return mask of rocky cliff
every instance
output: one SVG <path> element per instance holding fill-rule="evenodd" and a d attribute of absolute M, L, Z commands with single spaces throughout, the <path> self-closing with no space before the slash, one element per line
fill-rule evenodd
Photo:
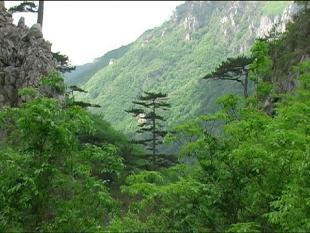
<path fill-rule="evenodd" d="M 18 25 L 14 25 L 12 17 L 5 9 L 1 3 L 0 8 L 0 108 L 7 105 L 10 106 L 18 106 L 23 100 L 18 94 L 18 90 L 25 87 L 38 87 L 40 84 L 40 79 L 42 76 L 54 71 L 56 67 L 56 63 L 51 52 L 51 45 L 48 41 L 44 40 L 40 25 L 36 24 L 29 28 L 25 25 L 25 18 L 20 18 Z"/>
<path fill-rule="evenodd" d="M 286 23 L 290 21 L 293 15 L 297 10 L 297 6 L 288 2 L 282 2 L 274 4 L 273 2 L 246 1 L 248 2 L 236 1 L 227 2 L 219 1 L 188 1 L 182 5 L 178 6 L 171 18 L 175 25 L 183 25 L 186 33 L 183 38 L 186 40 L 191 40 L 193 34 L 204 28 L 211 28 L 213 23 L 219 24 L 218 33 L 221 33 L 226 36 L 232 36 L 234 33 L 239 31 L 241 27 L 248 25 L 247 33 L 249 33 L 249 39 L 257 38 L 266 36 L 274 26 L 278 32 L 284 32 Z M 245 44 L 240 44 L 240 53 L 245 52 L 248 46 Z M 215 13 L 219 15 L 218 22 L 212 21 L 212 17 Z M 270 8 L 275 8 L 272 13 Z"/>

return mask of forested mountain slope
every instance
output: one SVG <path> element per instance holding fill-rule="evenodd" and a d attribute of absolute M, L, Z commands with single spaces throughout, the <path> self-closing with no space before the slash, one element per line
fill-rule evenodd
<path fill-rule="evenodd" d="M 171 19 L 159 27 L 146 31 L 134 42 L 126 52 L 111 64 L 102 68 L 87 81 L 82 87 L 90 92 L 81 98 L 103 106 L 98 111 L 104 114 L 105 119 L 109 121 L 117 128 L 130 132 L 135 127 L 135 123 L 124 110 L 131 107 L 131 101 L 144 91 L 159 91 L 167 93 L 172 107 L 168 116 L 170 126 L 183 121 L 200 113 L 213 112 L 216 108 L 215 99 L 227 92 L 241 93 L 240 85 L 230 82 L 206 81 L 201 79 L 205 74 L 211 71 L 222 61 L 228 57 L 232 57 L 242 53 L 246 53 L 256 37 L 264 37 L 274 24 L 281 22 L 278 28 L 283 31 L 285 23 L 289 18 L 294 9 L 291 2 L 238 2 L 202 1 L 200 2 L 187 2 L 177 7 Z M 84 77 L 76 76 L 76 81 Z"/>
<path fill-rule="evenodd" d="M 130 43 L 129 45 L 123 46 L 117 49 L 107 52 L 106 54 L 99 58 L 95 59 L 95 61 L 91 63 L 84 64 L 76 67 L 75 71 L 74 72 L 66 73 L 64 77 L 65 81 L 68 85 L 82 85 L 88 81 L 97 71 L 107 66 L 112 63 L 114 59 L 117 59 L 124 55 L 128 50 L 130 47 Z"/>
<path fill-rule="evenodd" d="M 309 46 L 310 18 L 309 2 L 304 1 L 297 4 L 304 7 L 294 18 L 292 23 L 288 23 L 286 32 L 265 40 L 256 40 L 251 49 L 251 55 L 254 59 L 251 65 L 250 77 L 256 81 L 252 94 L 246 98 L 234 95 L 226 95 L 217 99 L 222 108 L 215 113 L 202 115 L 179 125 L 171 135 L 171 141 L 180 141 L 183 145 L 179 154 L 179 158 L 186 156 L 196 159 L 198 163 L 189 165 L 183 163 L 165 170 L 157 171 L 146 171 L 128 176 L 121 190 L 131 197 L 132 202 L 127 213 L 114 221 L 108 229 L 112 231 L 167 232 L 254 232 L 258 233 L 273 232 L 310 232 L 310 215 L 309 208 L 310 186 L 309 180 L 310 162 L 309 150 L 310 92 L 309 86 L 310 74 Z M 266 114 L 264 107 L 266 98 L 275 98 L 273 114 Z M 220 135 L 215 131 L 213 126 L 215 122 L 222 122 Z"/>
<path fill-rule="evenodd" d="M 165 137 L 166 143 L 178 143 L 179 149 L 173 163 L 156 166 L 140 166 L 148 162 L 155 164 L 146 151 L 141 150 L 125 136 L 117 131 L 99 115 L 91 114 L 71 92 L 67 93 L 60 72 L 52 72 L 43 77 L 39 70 L 31 70 L 35 77 L 42 76 L 39 85 L 28 84 L 25 88 L 17 88 L 19 96 L 24 101 L 17 106 L 7 105 L 0 110 L 0 232 L 93 232 L 97 233 L 124 232 L 203 232 L 230 233 L 237 232 L 256 233 L 279 232 L 310 232 L 310 84 L 310 9 L 308 1 L 297 1 L 299 10 L 288 24 L 284 33 L 275 33 L 264 39 L 256 39 L 250 47 L 247 59 L 225 59 L 224 73 L 244 69 L 244 60 L 247 60 L 247 75 L 243 75 L 243 82 L 248 77 L 254 84 L 250 94 L 242 96 L 227 93 L 217 99 L 218 109 L 212 113 L 200 114 L 174 127 Z M 202 92 L 209 84 L 198 86 L 194 81 L 192 92 L 185 93 L 186 89 L 175 90 L 182 85 L 175 81 L 171 92 L 182 95 L 173 97 L 183 101 L 183 106 L 192 105 L 196 99 L 182 100 L 185 94 L 197 95 L 199 105 L 204 106 L 200 99 L 209 98 L 212 93 Z M 0 0 L 0 29 L 12 28 L 11 19 L 4 7 L 4 3 Z M 16 48 L 23 43 L 10 33 L 1 34 L 4 40 L 0 41 L 3 50 L 7 49 L 5 41 Z M 165 101 L 155 102 L 154 97 L 166 95 L 143 92 L 149 96 L 140 99 L 143 106 L 150 106 L 149 101 L 163 107 L 168 107 Z M 0 54 L 0 63 L 6 65 L 8 61 L 28 61 L 20 59 L 20 53 Z M 263 6 L 265 13 L 274 14 L 280 4 L 273 2 Z M 118 60 L 124 62 L 127 55 L 138 51 L 138 41 Z M 196 57 L 183 64 L 195 74 Z M 213 70 L 205 71 L 204 78 L 213 73 L 223 73 L 222 64 Z M 66 98 L 56 98 L 40 89 L 55 91 Z M 229 88 L 231 84 L 219 81 L 213 88 Z M 121 95 L 137 84 L 126 82 L 127 87 Z M 189 72 L 178 63 L 176 58 L 175 63 L 182 72 Z M 12 68 L 4 77 L 14 77 Z M 153 153 L 160 159 L 170 155 Z M 185 11 L 181 6 L 178 10 L 182 18 Z M 115 62 L 108 67 L 112 73 Z M 184 162 L 184 158 L 191 159 L 191 163 Z M 12 30 L 18 36 L 24 33 Z M 0 66 L 0 78 L 2 70 L 8 70 Z M 152 115 L 155 120 L 155 106 Z M 138 66 L 140 62 L 132 60 Z M 132 113 L 141 111 L 132 109 Z M 266 112 L 266 104 L 270 107 Z"/>

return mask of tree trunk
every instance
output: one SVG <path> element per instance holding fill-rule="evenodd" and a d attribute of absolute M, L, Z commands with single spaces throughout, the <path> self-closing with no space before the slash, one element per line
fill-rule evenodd
<path fill-rule="evenodd" d="M 43 26 L 43 19 L 44 5 L 44 1 L 39 1 L 38 15 L 37 19 L 37 23 L 41 25 L 41 30 Z"/>
<path fill-rule="evenodd" d="M 156 156 L 155 154 L 156 150 L 155 152 L 156 148 L 155 149 L 156 144 L 156 139 L 155 124 L 156 124 L 155 119 L 155 103 L 153 100 L 153 131 L 152 129 L 153 133 L 152 131 L 153 136 L 152 149 L 152 153 L 153 165 L 153 169 L 155 169 L 155 160 L 156 160 L 155 156 Z"/>
<path fill-rule="evenodd" d="M 244 86 L 244 97 L 247 98 L 248 98 L 248 74 L 245 75 Z"/>
<path fill-rule="evenodd" d="M 4 1 L 0 1 L 0 10 L 4 10 L 5 8 L 5 2 Z"/>

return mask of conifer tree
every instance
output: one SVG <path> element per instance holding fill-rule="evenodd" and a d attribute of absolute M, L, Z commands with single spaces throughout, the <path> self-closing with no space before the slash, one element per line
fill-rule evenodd
<path fill-rule="evenodd" d="M 229 80 L 233 81 L 240 82 L 243 88 L 244 96 L 246 99 L 248 96 L 248 82 L 249 66 L 253 61 L 255 59 L 242 55 L 235 58 L 229 58 L 225 61 L 220 64 L 216 69 L 216 70 L 211 73 L 206 75 L 203 79 L 225 80 Z"/>
<path fill-rule="evenodd" d="M 138 140 L 133 141 L 138 144 L 144 145 L 147 150 L 151 152 L 152 163 L 153 169 L 157 164 L 157 157 L 161 155 L 159 155 L 157 146 L 163 142 L 163 138 L 167 133 L 167 131 L 163 130 L 163 126 L 161 122 L 165 121 L 164 117 L 160 115 L 160 109 L 165 111 L 170 108 L 170 104 L 166 102 L 167 94 L 162 93 L 148 92 L 144 91 L 144 95 L 139 96 L 137 100 L 132 102 L 138 106 L 129 110 L 125 110 L 126 112 L 131 114 L 135 117 L 139 117 L 139 128 L 136 132 L 139 134 L 143 134 L 145 138 Z"/>
<path fill-rule="evenodd" d="M 71 85 L 73 86 L 69 86 L 68 89 L 69 89 L 66 94 L 68 103 L 67 102 L 67 106 L 77 105 L 84 108 L 91 107 L 93 107 L 100 108 L 101 106 L 97 104 L 92 104 L 87 102 L 81 101 L 76 101 L 74 96 L 74 92 L 85 93 L 89 93 L 83 89 L 82 89 L 75 85 Z"/>
<path fill-rule="evenodd" d="M 22 2 L 18 5 L 12 7 L 7 10 L 11 13 L 22 12 L 38 13 L 38 6 L 32 1 L 24 1 Z"/>
<path fill-rule="evenodd" d="M 41 29 L 43 25 L 44 3 L 44 1 L 39 1 L 39 5 L 37 5 L 32 1 L 24 1 L 17 5 L 12 7 L 8 10 L 10 13 L 23 12 L 37 13 L 37 23 L 41 25 Z"/>
<path fill-rule="evenodd" d="M 63 73 L 70 72 L 76 69 L 76 66 L 71 65 L 71 63 L 68 56 L 60 53 L 61 52 L 52 52 L 53 58 L 56 59 L 57 63 L 58 63 L 56 68 L 59 72 Z"/>

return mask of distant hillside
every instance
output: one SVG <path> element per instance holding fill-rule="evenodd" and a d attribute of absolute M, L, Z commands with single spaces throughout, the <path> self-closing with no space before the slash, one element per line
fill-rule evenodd
<path fill-rule="evenodd" d="M 114 59 L 117 59 L 124 55 L 129 49 L 131 44 L 128 45 L 124 46 L 123 46 L 117 49 L 107 52 L 106 54 L 99 58 L 95 59 L 95 61 L 91 63 L 84 64 L 76 67 L 75 71 L 70 73 L 66 73 L 64 79 L 65 77 L 65 82 L 69 85 L 82 85 L 88 81 L 96 72 L 112 63 Z"/>
<path fill-rule="evenodd" d="M 265 36 L 274 24 L 279 23 L 278 29 L 284 31 L 284 23 L 288 21 L 294 8 L 291 2 L 268 2 L 252 1 L 248 2 L 234 1 L 202 1 L 198 2 L 187 2 L 177 7 L 170 20 L 155 28 L 145 32 L 133 43 L 122 50 L 111 65 L 107 65 L 112 57 L 105 55 L 106 59 L 101 68 L 98 62 L 94 70 L 89 68 L 92 64 L 85 65 L 86 71 L 95 73 L 92 77 L 73 74 L 82 84 L 89 79 L 82 87 L 90 92 L 79 98 L 99 104 L 103 107 L 95 110 L 102 113 L 106 119 L 118 128 L 130 133 L 135 127 L 136 123 L 124 110 L 132 107 L 131 103 L 143 90 L 167 92 L 172 107 L 168 117 L 168 125 L 172 126 L 198 114 L 215 111 L 217 107 L 215 102 L 216 98 L 228 92 L 241 93 L 241 89 L 238 83 L 230 82 L 207 81 L 201 79 L 205 74 L 211 71 L 222 61 L 229 57 L 238 55 L 242 53 L 247 53 L 255 38 Z"/>

